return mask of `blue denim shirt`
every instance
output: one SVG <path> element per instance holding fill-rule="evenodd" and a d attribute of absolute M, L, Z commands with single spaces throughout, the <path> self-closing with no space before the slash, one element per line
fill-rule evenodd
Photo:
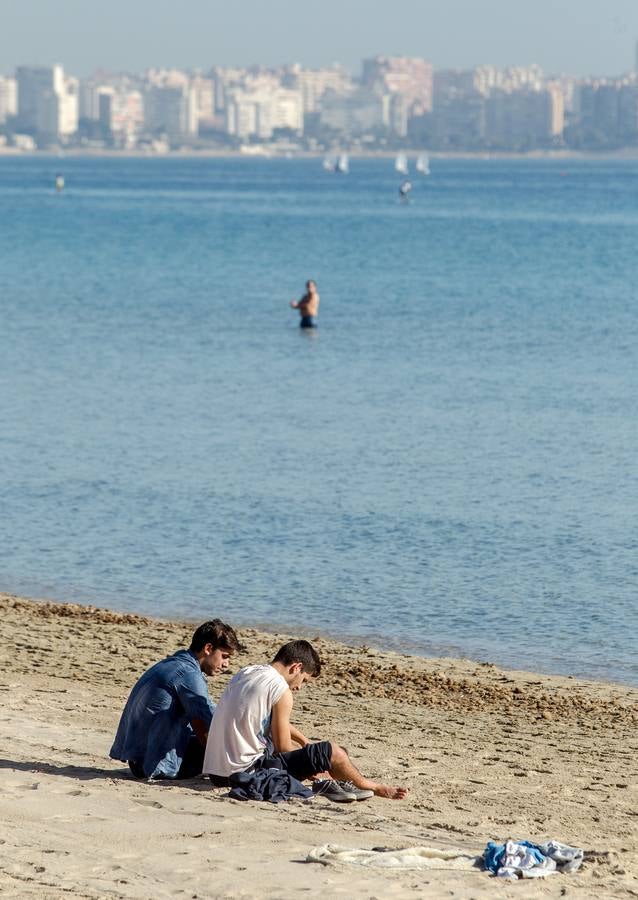
<path fill-rule="evenodd" d="M 124 709 L 110 754 L 111 758 L 123 761 L 134 761 L 141 764 L 147 777 L 175 777 L 179 770 L 187 743 L 195 736 L 190 722 L 198 718 L 209 728 L 215 708 L 209 698 L 205 677 L 194 654 L 189 650 L 181 650 L 157 663 L 144 673 L 133 688 Z"/>

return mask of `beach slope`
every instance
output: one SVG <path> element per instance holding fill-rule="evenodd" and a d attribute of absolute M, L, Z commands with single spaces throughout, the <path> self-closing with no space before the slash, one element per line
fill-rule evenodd
<path fill-rule="evenodd" d="M 638 691 L 626 687 L 502 670 L 485 663 L 411 657 L 364 647 L 352 648 L 319 637 L 315 642 L 326 663 L 325 674 L 296 698 L 295 721 L 310 737 L 339 739 L 366 773 L 411 788 L 406 802 L 374 800 L 342 806 L 320 799 L 276 805 L 233 801 L 201 780 L 161 785 L 135 781 L 108 753 L 122 706 L 134 681 L 149 664 L 189 642 L 193 624 L 155 620 L 91 607 L 26 600 L 0 594 L 1 776 L 0 895 L 9 898 L 116 898 L 459 897 L 549 897 L 608 898 L 638 896 L 638 740 Z M 355 848 L 426 846 L 481 853 L 487 841 L 512 838 L 560 841 L 585 848 L 589 856 L 579 873 L 519 885 L 500 882 L 481 871 L 378 869 L 304 862 L 312 847 L 329 843 Z M 287 636 L 244 629 L 240 633 L 249 650 L 232 667 L 268 659 Z M 208 681 L 212 697 L 217 699 L 228 679 L 222 676 Z"/>

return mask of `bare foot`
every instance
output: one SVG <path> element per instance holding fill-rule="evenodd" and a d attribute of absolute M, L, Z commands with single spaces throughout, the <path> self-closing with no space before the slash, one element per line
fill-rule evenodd
<path fill-rule="evenodd" d="M 403 799 L 407 796 L 408 790 L 407 788 L 399 787 L 392 787 L 383 785 L 379 785 L 374 788 L 375 795 L 381 797 L 389 799 L 399 800 Z"/>

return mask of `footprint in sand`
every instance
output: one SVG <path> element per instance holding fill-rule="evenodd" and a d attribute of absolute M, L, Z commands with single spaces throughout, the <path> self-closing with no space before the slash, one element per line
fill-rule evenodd
<path fill-rule="evenodd" d="M 149 807 L 157 809 L 162 809 L 165 807 L 159 801 L 153 800 L 141 800 L 143 799 L 137 800 L 132 801 L 139 806 Z"/>
<path fill-rule="evenodd" d="M 24 784 L 17 785 L 15 789 L 24 791 L 29 790 L 38 790 L 41 783 L 37 782 L 36 783 Z"/>

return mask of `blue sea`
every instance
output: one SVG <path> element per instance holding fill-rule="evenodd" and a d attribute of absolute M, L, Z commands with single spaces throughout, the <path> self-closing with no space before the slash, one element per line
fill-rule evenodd
<path fill-rule="evenodd" d="M 432 176 L 415 180 L 410 203 L 401 203 L 391 160 L 352 160 L 348 176 L 330 175 L 313 159 L 64 158 L 0 157 L 0 466 L 0 590 L 89 603 L 161 616 L 210 617 L 316 633 L 417 653 L 465 656 L 515 667 L 638 683 L 638 162 L 553 160 L 432 160 Z M 316 279 L 321 296 L 320 328 L 303 333 L 288 301 L 301 295 L 307 278 Z M 67 181 L 63 194 L 53 190 L 58 171 Z"/>

